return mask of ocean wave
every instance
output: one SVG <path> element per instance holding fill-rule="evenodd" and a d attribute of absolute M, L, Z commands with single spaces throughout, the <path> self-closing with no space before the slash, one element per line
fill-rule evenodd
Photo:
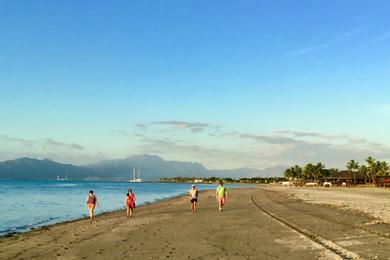
<path fill-rule="evenodd" d="M 53 187 L 75 187 L 79 186 L 78 184 L 70 183 L 63 183 L 59 184 L 55 184 L 51 185 Z"/>

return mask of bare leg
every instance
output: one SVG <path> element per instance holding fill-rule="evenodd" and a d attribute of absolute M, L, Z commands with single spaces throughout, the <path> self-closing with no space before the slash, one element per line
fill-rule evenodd
<path fill-rule="evenodd" d="M 90 220 L 91 224 L 93 221 L 93 219 L 94 215 L 93 217 L 94 212 L 94 208 L 90 208 L 89 210 Z"/>
<path fill-rule="evenodd" d="M 133 217 L 133 213 L 134 209 L 133 208 L 129 208 L 130 213 L 130 217 Z"/>
<path fill-rule="evenodd" d="M 196 202 L 194 202 L 193 205 L 193 213 L 196 213 Z"/>
<path fill-rule="evenodd" d="M 130 214 L 130 209 L 131 208 L 127 207 L 126 214 L 127 218 L 129 218 Z"/>

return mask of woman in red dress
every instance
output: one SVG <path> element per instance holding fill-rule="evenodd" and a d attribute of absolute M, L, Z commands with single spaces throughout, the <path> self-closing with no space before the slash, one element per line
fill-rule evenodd
<path fill-rule="evenodd" d="M 127 194 L 126 196 L 126 200 L 125 202 L 127 210 L 127 216 L 128 218 L 133 216 L 135 205 L 135 195 L 131 189 L 129 189 Z"/>

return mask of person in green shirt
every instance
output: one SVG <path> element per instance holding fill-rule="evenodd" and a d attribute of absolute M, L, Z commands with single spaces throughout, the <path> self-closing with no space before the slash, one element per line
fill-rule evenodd
<path fill-rule="evenodd" d="M 222 207 L 224 206 L 225 202 L 228 197 L 227 189 L 226 188 L 222 180 L 220 180 L 219 183 L 219 185 L 216 190 L 216 198 L 218 202 L 219 207 L 219 211 L 222 211 Z"/>

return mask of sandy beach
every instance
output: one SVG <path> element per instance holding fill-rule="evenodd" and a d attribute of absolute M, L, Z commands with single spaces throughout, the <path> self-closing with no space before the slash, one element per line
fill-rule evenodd
<path fill-rule="evenodd" d="M 124 211 L 105 214 L 97 217 L 95 223 L 91 224 L 86 219 L 50 226 L 29 232 L 0 239 L 0 259 L 120 259 L 128 256 L 134 259 L 319 259 L 340 259 L 344 258 L 361 259 L 390 259 L 390 229 L 388 219 L 389 211 L 384 207 L 375 212 L 370 212 L 370 208 L 364 205 L 379 203 L 388 203 L 387 190 L 369 189 L 353 189 L 293 188 L 260 186 L 252 189 L 229 189 L 230 197 L 223 212 L 218 211 L 213 191 L 201 192 L 198 207 L 198 213 L 192 215 L 187 197 L 176 198 L 137 208 L 135 217 L 126 220 Z M 367 200 L 361 205 L 357 202 L 362 201 L 359 195 Z"/>

